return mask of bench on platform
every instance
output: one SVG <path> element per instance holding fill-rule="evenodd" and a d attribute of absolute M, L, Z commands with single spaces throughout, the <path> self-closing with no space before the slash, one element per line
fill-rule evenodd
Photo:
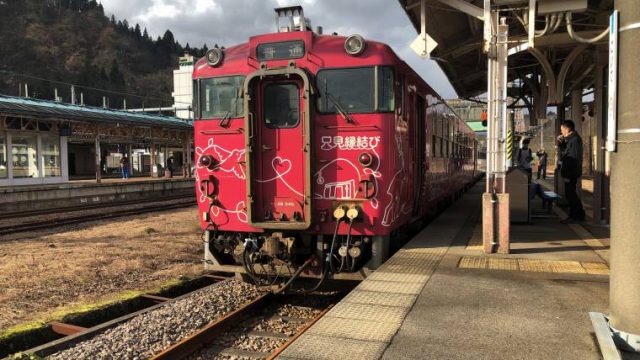
<path fill-rule="evenodd" d="M 535 182 L 530 183 L 530 200 L 532 200 L 537 196 L 542 199 L 542 203 L 543 207 L 547 214 L 551 214 L 553 209 L 553 204 L 562 198 L 561 196 L 556 193 L 552 191 L 547 191 L 543 190 L 542 186 Z"/>

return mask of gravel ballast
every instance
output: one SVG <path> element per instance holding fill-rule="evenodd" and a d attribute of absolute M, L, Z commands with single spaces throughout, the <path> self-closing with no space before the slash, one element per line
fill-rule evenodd
<path fill-rule="evenodd" d="M 288 339 L 293 336 L 315 318 L 330 304 L 335 302 L 331 296 L 303 295 L 294 296 L 282 298 L 283 303 L 275 303 L 261 310 L 256 316 L 233 328 L 223 335 L 213 340 L 211 344 L 188 358 L 190 360 L 240 360 L 260 358 L 267 358 L 271 352 L 282 346 Z M 252 357 L 244 356 L 241 351 L 254 352 L 255 355 L 261 354 L 261 356 Z M 277 338 L 267 334 L 279 335 Z M 233 354 L 236 349 L 239 353 Z"/>
<path fill-rule="evenodd" d="M 97 335 L 91 339 L 80 343 L 71 348 L 52 355 L 46 358 L 56 360 L 79 359 L 114 359 L 142 360 L 158 353 L 193 333 L 198 329 L 249 302 L 263 294 L 253 285 L 230 280 L 215 285 L 195 292 L 186 297 L 149 312 L 140 315 L 126 322 Z"/>

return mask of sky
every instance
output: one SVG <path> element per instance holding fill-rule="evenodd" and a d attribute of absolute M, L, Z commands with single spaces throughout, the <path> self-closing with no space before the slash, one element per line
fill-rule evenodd
<path fill-rule="evenodd" d="M 299 5 L 303 6 L 306 17 L 310 19 L 313 26 L 322 26 L 325 34 L 336 32 L 341 35 L 360 34 L 365 38 L 386 43 L 415 70 L 444 98 L 455 98 L 456 94 L 438 65 L 433 60 L 423 60 L 410 49 L 409 45 L 418 35 L 397 0 L 202 0 L 100 0 L 108 16 L 112 14 L 119 20 L 126 20 L 132 25 L 139 23 L 142 28 L 146 28 L 153 38 L 160 36 L 168 29 L 174 34 L 175 39 L 183 45 L 188 44 L 199 47 L 206 43 L 210 47 L 216 44 L 227 47 L 246 42 L 250 36 L 267 33 L 275 32 L 275 14 L 273 9 L 277 7 Z"/>

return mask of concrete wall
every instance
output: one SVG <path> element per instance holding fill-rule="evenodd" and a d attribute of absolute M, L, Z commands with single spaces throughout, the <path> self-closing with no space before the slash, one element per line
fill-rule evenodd
<path fill-rule="evenodd" d="M 167 179 L 162 181 L 154 180 L 125 183 L 91 184 L 75 183 L 69 183 L 57 185 L 49 185 L 7 188 L 0 189 L 0 196 L 3 200 L 0 204 L 0 214 L 41 209 L 53 209 L 98 204 L 141 199 L 158 198 L 176 195 L 193 195 L 195 200 L 194 179 Z"/>

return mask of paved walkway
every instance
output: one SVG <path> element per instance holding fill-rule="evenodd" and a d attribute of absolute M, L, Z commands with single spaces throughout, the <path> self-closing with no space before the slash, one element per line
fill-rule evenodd
<path fill-rule="evenodd" d="M 282 354 L 283 359 L 530 359 L 601 359 L 588 314 L 592 310 L 606 313 L 608 302 L 608 246 L 579 226 L 560 224 L 557 217 L 542 218 L 529 225 L 513 225 L 511 229 L 512 254 L 485 256 L 476 246 L 479 238 L 480 202 L 483 184 L 479 184 L 420 233 Z"/>

